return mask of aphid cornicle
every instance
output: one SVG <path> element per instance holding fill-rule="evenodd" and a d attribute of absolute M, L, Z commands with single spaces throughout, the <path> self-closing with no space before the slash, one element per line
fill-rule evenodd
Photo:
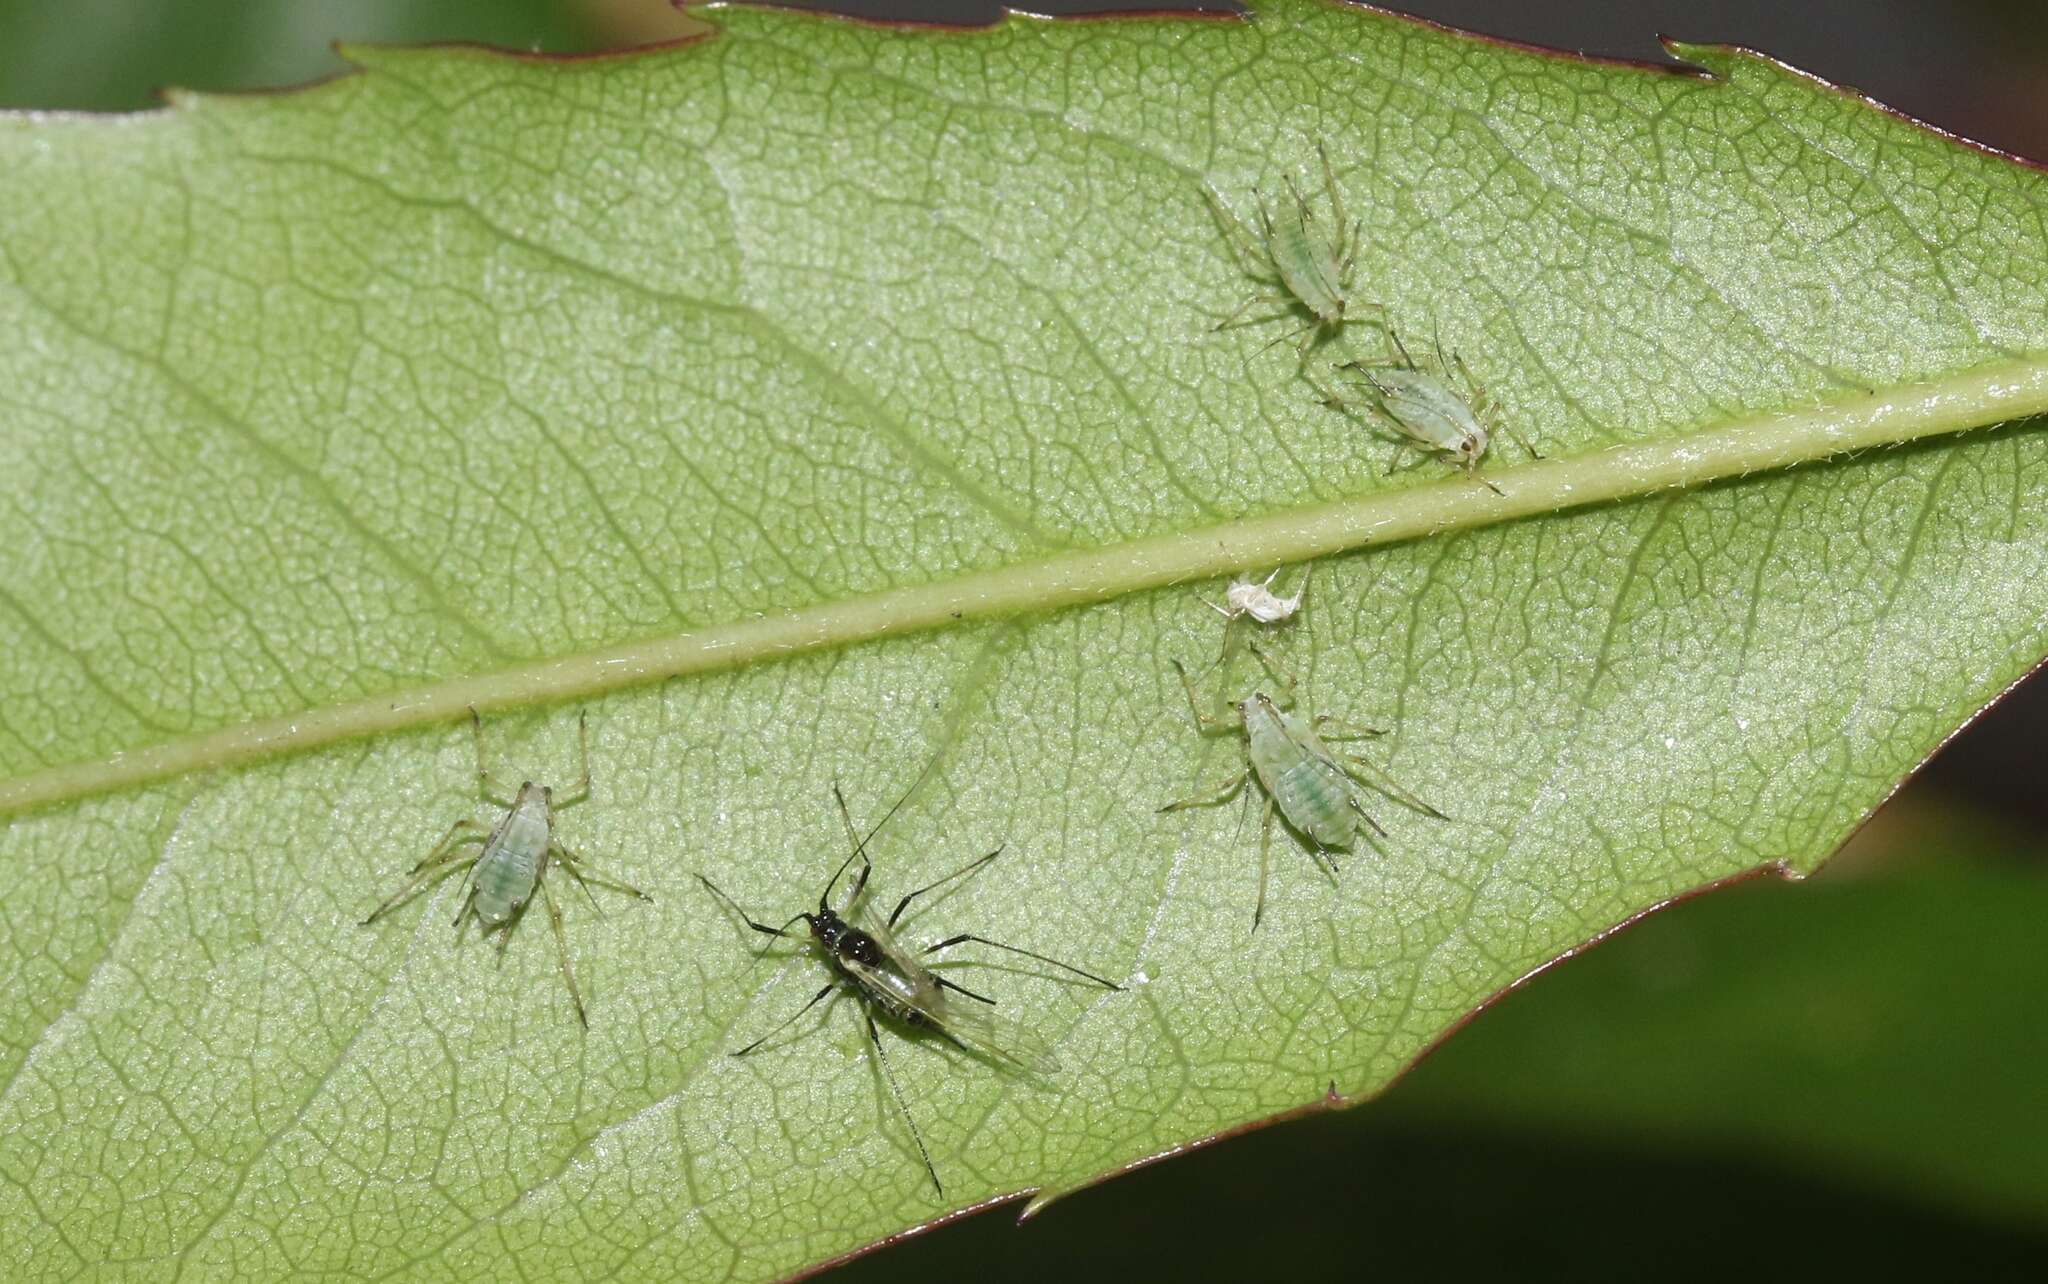
<path fill-rule="evenodd" d="M 468 889 L 453 921 L 458 932 L 473 915 L 483 932 L 500 931 L 500 952 L 538 888 L 549 916 L 558 951 L 559 966 L 580 1023 L 588 1027 L 586 1011 L 571 967 L 562 917 L 544 880 L 552 864 L 559 862 L 589 897 L 590 881 L 651 901 L 647 893 L 599 871 L 554 839 L 554 812 L 586 800 L 591 792 L 586 719 L 578 717 L 582 775 L 576 789 L 557 800 L 550 787 L 526 780 L 509 799 L 486 768 L 480 719 L 470 708 L 479 790 L 483 798 L 507 808 L 494 827 L 487 829 L 473 818 L 456 819 L 431 851 L 412 870 L 404 884 L 361 921 L 365 927 L 433 881 L 458 868 L 468 867 L 464 882 Z M 458 850 L 469 841 L 482 844 L 475 854 L 464 856 Z"/>
<path fill-rule="evenodd" d="M 1459 468 L 1498 494 L 1499 488 L 1476 472 L 1480 461 L 1489 448 L 1492 430 L 1486 422 L 1495 408 L 1485 391 L 1472 377 L 1461 356 L 1454 352 L 1446 358 L 1440 340 L 1435 343 L 1434 372 L 1412 358 L 1397 334 L 1388 331 L 1397 355 L 1370 361 L 1350 361 L 1337 367 L 1360 375 L 1368 407 L 1408 443 Z M 1543 457 L 1504 421 L 1498 426 L 1535 459 Z M 1323 403 L 1339 410 L 1354 404 L 1351 399 L 1324 391 Z M 1465 394 L 1452 387 L 1448 380 L 1453 367 L 1466 386 Z"/>
<path fill-rule="evenodd" d="M 1215 329 L 1238 325 L 1245 312 L 1260 304 L 1304 308 L 1310 317 L 1303 325 L 1274 339 L 1297 338 L 1297 358 L 1304 363 L 1311 348 L 1320 340 L 1338 333 L 1356 310 L 1383 310 L 1380 305 L 1351 298 L 1351 278 L 1362 233 L 1362 223 L 1349 223 L 1326 151 L 1317 143 L 1334 227 L 1322 230 L 1304 197 L 1289 179 L 1295 209 L 1276 222 L 1266 207 L 1263 194 L 1257 194 L 1260 229 L 1255 232 L 1229 212 L 1212 192 L 1207 196 L 1235 255 L 1249 275 L 1273 288 L 1270 292 L 1252 295 Z"/>
<path fill-rule="evenodd" d="M 1327 714 L 1309 720 L 1258 692 L 1233 704 L 1247 767 L 1210 792 L 1166 803 L 1159 812 L 1222 804 L 1238 794 L 1254 776 L 1268 797 L 1261 825 L 1259 882 L 1253 921 L 1254 932 L 1262 919 L 1268 876 L 1272 822 L 1276 811 L 1309 842 L 1311 855 L 1334 877 L 1336 868 L 1332 850 L 1349 847 L 1362 823 L 1382 838 L 1387 832 L 1365 811 L 1356 794 L 1356 785 L 1365 784 L 1432 818 L 1447 819 L 1441 812 L 1402 788 L 1366 758 L 1355 754 L 1335 755 L 1325 743 L 1324 735 L 1345 739 L 1379 736 L 1380 730 L 1362 727 L 1347 729 Z M 1199 734 L 1209 735 L 1229 729 L 1231 720 L 1203 713 L 1184 666 L 1175 661 Z M 1253 646 L 1261 661 L 1278 671 L 1266 655 Z"/>
<path fill-rule="evenodd" d="M 904 895 L 884 922 L 873 917 L 862 900 L 872 868 L 864 848 L 909 796 L 908 790 L 865 838 L 856 837 L 842 794 L 835 783 L 834 795 L 852 851 L 823 887 L 816 912 L 799 911 L 777 928 L 756 920 L 700 872 L 699 881 L 753 931 L 780 938 L 802 939 L 788 929 L 801 921 L 833 977 L 797 1012 L 731 1055 L 748 1056 L 821 1002 L 845 992 L 858 998 L 869 1044 L 935 1189 L 943 1196 L 943 1187 L 883 1051 L 874 1011 L 907 1027 L 927 1030 L 954 1046 L 1008 1068 L 1039 1075 L 1057 1072 L 1058 1064 L 1044 1043 L 1017 1025 L 993 1014 L 994 1000 L 963 987 L 920 961 L 964 943 L 978 943 L 1053 966 L 1113 991 L 1123 988 L 1114 982 L 1049 956 L 972 933 L 959 933 L 915 952 L 897 940 L 893 930 L 913 899 L 986 868 L 1003 851 L 1000 847 L 950 874 Z M 831 905 L 834 886 L 857 859 L 862 865 L 842 906 Z M 981 1006 L 975 1007 L 952 998 L 952 993 Z"/>

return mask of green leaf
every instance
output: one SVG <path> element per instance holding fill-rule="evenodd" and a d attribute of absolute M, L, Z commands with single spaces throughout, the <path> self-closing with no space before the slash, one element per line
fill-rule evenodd
<path fill-rule="evenodd" d="M 2048 1093 L 2037 1070 L 2048 1053 L 2048 1033 L 2029 1018 L 2048 976 L 2034 931 L 2048 905 L 2041 878 L 2013 872 L 1925 869 L 1885 879 L 1829 880 L 1798 890 L 1763 881 L 1685 907 L 1569 963 L 1485 1014 L 1375 1106 L 1423 1126 L 1463 1125 L 1613 1141 L 1637 1149 L 1761 1158 L 1893 1198 L 1929 1201 L 2034 1227 L 2048 1221 L 2048 1181 L 2039 1162 L 2048 1130 Z M 1952 823 L 1922 835 L 1935 851 L 1955 852 Z"/>
<path fill-rule="evenodd" d="M 1953 435 L 2048 408 L 2040 179 L 1742 53 L 1685 48 L 1709 75 L 1585 65 L 1307 0 L 1281 0 L 1246 22 L 1144 19 L 911 33 L 739 10 L 691 47 L 573 64 L 461 51 L 351 51 L 362 73 L 286 97 L 185 97 L 153 117 L 13 119 L 0 126 L 0 548 L 0 794 L 9 1006 L 0 1017 L 0 1252 L 27 1279 L 118 1261 L 152 1275 L 773 1276 L 1005 1193 L 1068 1190 L 1130 1162 L 1324 1095 L 1370 1094 L 1503 985 L 1666 898 L 1763 862 L 1809 870 L 1945 735 L 2042 654 L 2048 440 L 2033 423 Z M 870 824 L 937 760 L 873 849 L 885 899 L 1004 843 L 994 867 L 912 919 L 912 939 L 978 930 L 1124 979 L 1109 996 L 1030 967 L 971 970 L 1067 1067 L 1040 1085 L 910 1036 L 888 1053 L 947 1192 L 935 1197 L 846 1004 L 744 1062 L 725 1056 L 801 1006 L 825 974 L 794 949 L 767 961 L 692 877 L 703 870 L 766 919 L 802 909 L 844 853 L 830 785 Z M 1277 325 L 1211 331 L 1251 289 L 1207 204 L 1313 182 L 1319 142 L 1367 232 L 1358 277 L 1406 333 L 1440 332 L 1547 459 L 1496 449 L 1491 490 L 1432 468 L 1387 475 L 1391 443 L 1315 402 Z M 1275 645 L 1310 706 L 1389 728 L 1376 758 L 1454 823 L 1376 806 L 1390 838 L 1325 879 L 1283 834 L 1264 928 L 1248 936 L 1259 844 L 1235 809 L 1154 814 L 1234 767 L 1233 744 L 1192 734 L 1170 659 L 1205 664 L 1220 644 L 1208 576 L 1320 557 L 1306 612 Z M 480 817 L 463 706 L 483 707 L 498 771 L 569 784 L 587 712 L 596 789 L 561 834 L 656 899 L 585 901 L 557 877 L 592 1029 L 576 1027 L 544 924 L 526 923 L 503 954 L 451 933 L 453 879 L 369 929 L 357 924 L 455 817 Z M 1378 348 L 1359 325 L 1316 359 Z M 1226 693 L 1254 680 L 1242 663 L 1203 677 Z"/>

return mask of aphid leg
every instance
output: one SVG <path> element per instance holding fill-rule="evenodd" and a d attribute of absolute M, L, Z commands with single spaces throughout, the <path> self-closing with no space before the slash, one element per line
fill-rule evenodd
<path fill-rule="evenodd" d="M 1239 619 L 1245 613 L 1241 612 L 1235 615 L 1225 612 L 1225 625 L 1218 654 L 1204 672 L 1215 669 L 1225 664 L 1230 659 Z"/>
<path fill-rule="evenodd" d="M 729 1054 L 734 1057 L 743 1057 L 756 1050 L 801 1018 L 819 1003 L 841 989 L 840 981 L 830 981 L 808 1001 L 804 1006 L 763 1035 L 740 1049 Z"/>
<path fill-rule="evenodd" d="M 886 926 L 893 928 L 912 900 L 953 880 L 968 877 L 985 867 L 1000 855 L 1003 850 L 1000 846 L 958 870 L 906 894 L 888 917 Z"/>
<path fill-rule="evenodd" d="M 579 714 L 579 741 L 581 768 L 581 777 L 576 788 L 553 800 L 551 805 L 558 809 L 574 805 L 586 800 L 590 793 L 591 777 L 588 750 L 587 725 L 587 712 Z"/>
<path fill-rule="evenodd" d="M 971 990 L 952 981 L 938 971 L 933 971 L 931 975 L 933 980 L 942 987 L 959 993 L 969 998 L 991 1006 L 995 1005 L 996 1001 Z"/>
<path fill-rule="evenodd" d="M 417 873 L 445 860 L 454 846 L 463 841 L 483 841 L 487 834 L 487 828 L 469 817 L 453 821 L 433 848 L 412 868 L 411 873 Z"/>
<path fill-rule="evenodd" d="M 616 890 L 628 893 L 644 901 L 651 901 L 652 897 L 646 892 L 603 869 L 594 865 L 581 855 L 570 850 L 558 842 L 552 842 L 549 848 L 561 861 L 565 869 L 582 887 L 587 879 Z"/>
<path fill-rule="evenodd" d="M 495 780 L 487 768 L 480 717 L 472 704 L 468 708 L 473 734 L 476 769 L 479 790 L 485 798 L 508 808 L 513 805 L 513 800 Z"/>
<path fill-rule="evenodd" d="M 1223 321 L 1212 328 L 1221 330 L 1243 325 L 1253 325 L 1286 318 L 1293 315 L 1292 308 L 1294 301 L 1291 296 L 1283 294 L 1254 294 L 1248 298 Z M 1279 306 L 1282 310 L 1274 314 L 1241 319 L 1255 305 L 1263 303 Z M 1283 340 L 1289 335 L 1282 335 Z"/>
<path fill-rule="evenodd" d="M 1260 862 L 1252 932 L 1255 934 L 1262 920 L 1267 889 L 1270 859 L 1271 838 L 1276 807 L 1274 800 L 1269 797 L 1264 810 L 1261 828 L 1260 851 Z"/>
<path fill-rule="evenodd" d="M 1338 764 L 1355 780 L 1381 792 L 1409 807 L 1434 819 L 1449 820 L 1448 816 L 1398 784 L 1382 769 L 1368 759 L 1359 754 L 1346 754 L 1342 758 L 1350 765 Z"/>
<path fill-rule="evenodd" d="M 1385 730 L 1351 722 L 1335 715 L 1323 714 L 1312 719 L 1312 725 L 1319 735 L 1327 739 L 1344 740 L 1374 738 L 1385 735 Z"/>
<path fill-rule="evenodd" d="M 1228 801 L 1242 789 L 1250 776 L 1250 771 L 1244 771 L 1228 780 L 1218 789 L 1210 793 L 1195 795 L 1168 803 L 1156 809 L 1161 813 L 1196 807 L 1219 805 Z"/>
<path fill-rule="evenodd" d="M 1054 966 L 1114 991 L 1123 989 L 1119 984 L 1075 966 L 1033 951 L 999 942 L 973 933 L 962 933 L 926 948 L 922 953 L 926 955 L 935 954 L 961 943 L 976 942 Z"/>
<path fill-rule="evenodd" d="M 780 927 L 772 927 L 753 919 L 730 897 L 700 873 L 696 876 L 724 905 L 730 909 L 752 930 L 770 936 L 793 939 L 787 929 L 805 917 L 801 913 L 793 916 Z"/>
<path fill-rule="evenodd" d="M 498 933 L 494 949 L 502 958 L 507 952 L 513 933 L 523 920 L 532 904 L 532 892 L 526 900 L 513 902 L 510 916 L 495 927 L 484 923 L 480 928 L 479 939 L 486 939 L 493 930 Z M 536 887 L 542 886 L 537 878 Z"/>
<path fill-rule="evenodd" d="M 479 890 L 473 879 L 475 865 L 473 861 L 465 875 L 465 883 L 468 889 L 461 902 L 458 911 L 451 924 L 458 931 L 458 939 L 465 919 L 470 913 Z"/>
<path fill-rule="evenodd" d="M 1237 792 L 1251 776 L 1251 772 L 1238 772 L 1223 783 L 1223 787 L 1205 795 L 1197 795 L 1169 803 L 1158 811 L 1183 811 L 1189 807 L 1219 807 L 1237 797 Z"/>
<path fill-rule="evenodd" d="M 1533 459 L 1545 459 L 1544 455 L 1539 451 L 1508 422 L 1502 421 L 1499 425 L 1500 429 L 1504 432 Z"/>
<path fill-rule="evenodd" d="M 1190 678 L 1181 662 L 1176 659 L 1171 661 L 1179 675 L 1188 699 L 1189 706 L 1199 734 L 1216 734 L 1220 731 L 1228 729 L 1228 720 L 1203 713 Z"/>
<path fill-rule="evenodd" d="M 557 946 L 559 967 L 569 990 L 576 1013 L 581 1024 L 587 1030 L 589 1025 L 584 1004 L 571 965 L 562 916 L 546 884 L 542 880 L 540 887 L 542 898 L 550 920 L 553 935 Z"/>
<path fill-rule="evenodd" d="M 464 833 L 465 830 L 481 830 L 482 826 L 471 820 L 462 820 L 454 823 L 429 854 L 413 867 L 403 885 L 381 903 L 360 923 L 364 926 L 369 925 L 386 912 L 407 899 L 426 883 L 445 875 L 459 862 L 474 863 L 481 854 L 458 856 L 454 849 L 459 843 L 467 841 L 484 841 L 483 833 Z"/>
<path fill-rule="evenodd" d="M 883 1049 L 872 1013 L 863 1007 L 862 1011 L 868 1035 L 877 1057 L 877 1063 L 898 1109 L 911 1134 L 921 1159 L 939 1195 L 943 1198 L 943 1189 L 920 1134 L 903 1098 Z"/>
<path fill-rule="evenodd" d="M 1317 321 L 1312 321 L 1295 330 L 1277 337 L 1264 346 L 1269 348 L 1289 336 L 1299 336 L 1296 343 L 1298 368 L 1305 369 L 1312 349 L 1323 338 L 1341 328 L 1341 321 L 1332 327 Z"/>
<path fill-rule="evenodd" d="M 1436 458 L 1434 450 L 1424 453 L 1410 454 L 1405 450 L 1397 448 L 1395 455 L 1391 458 L 1385 474 L 1391 476 L 1397 473 L 1420 467 Z M 1470 468 L 1466 470 L 1474 479 L 1490 486 L 1492 484 L 1479 476 Z"/>

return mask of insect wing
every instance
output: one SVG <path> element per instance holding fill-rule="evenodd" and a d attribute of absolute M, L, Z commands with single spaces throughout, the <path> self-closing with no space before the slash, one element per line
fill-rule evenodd
<path fill-rule="evenodd" d="M 955 995 L 949 997 L 944 1016 L 937 1022 L 947 1033 L 972 1049 L 1015 1066 L 1033 1075 L 1054 1075 L 1061 1069 L 1049 1046 L 1035 1034 L 999 1015 L 987 1004 Z"/>
<path fill-rule="evenodd" d="M 873 938 L 887 959 L 884 967 L 870 967 L 843 957 L 839 964 L 866 989 L 892 1003 L 914 1012 L 932 1028 L 970 1050 L 1039 1075 L 1055 1074 L 1060 1066 L 1043 1040 L 993 1012 L 988 1004 L 942 989 L 935 974 L 899 943 L 887 928 L 863 913 L 855 924 Z"/>

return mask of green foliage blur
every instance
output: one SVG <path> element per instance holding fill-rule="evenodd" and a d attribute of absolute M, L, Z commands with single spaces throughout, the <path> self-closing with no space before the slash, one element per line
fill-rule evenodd
<path fill-rule="evenodd" d="M 1424 1271 L 1526 1278 L 1808 1274 L 2031 1276 L 2048 1244 L 2048 948 L 2048 841 L 2042 828 L 1924 779 L 1911 783 L 1831 867 L 1802 886 L 1764 878 L 1685 902 L 1538 977 L 1479 1016 L 1380 1102 L 1290 1122 L 1138 1172 L 1057 1203 L 1019 1232 L 1000 1211 L 940 1229 L 839 1269 L 841 1278 L 1328 1278 Z M 679 35 L 683 21 L 657 0 L 0 0 L 0 107 L 129 111 L 153 106 L 157 88 L 270 89 L 339 72 L 330 42 L 470 41 L 570 53 Z M 2037 764 L 2038 715 L 1970 732 L 1952 750 Z M 1714 30 L 1713 13 L 1758 8 L 1696 4 L 1688 38 L 1736 38 L 1781 53 L 1759 35 Z"/>

